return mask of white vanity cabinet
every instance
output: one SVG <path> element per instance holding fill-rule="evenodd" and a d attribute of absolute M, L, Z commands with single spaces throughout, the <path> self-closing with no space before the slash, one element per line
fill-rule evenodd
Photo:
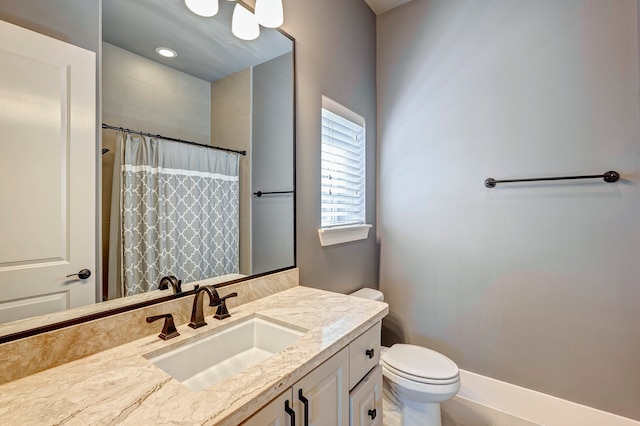
<path fill-rule="evenodd" d="M 290 389 L 281 394 L 268 404 L 262 408 L 249 419 L 242 423 L 242 426 L 281 426 L 299 424 L 294 422 L 297 419 L 286 412 L 291 409 L 292 400 L 292 390 Z"/>
<path fill-rule="evenodd" d="M 353 389 L 373 368 L 379 364 L 380 356 L 380 350 L 381 322 L 378 322 L 354 340 L 349 345 L 350 371 L 349 390 Z"/>
<path fill-rule="evenodd" d="M 261 409 L 243 424 L 245 426 L 290 425 L 300 426 L 304 425 L 315 426 L 347 426 L 349 422 L 349 353 L 348 348 L 344 348 L 293 385 L 291 389 L 286 391 Z"/>
<path fill-rule="evenodd" d="M 355 426 L 381 426 L 383 417 L 382 398 L 382 367 L 378 364 L 350 393 L 350 425 Z"/>
<path fill-rule="evenodd" d="M 349 398 L 350 408 L 350 426 L 373 426 L 382 425 L 383 412 L 382 407 L 382 372 L 379 363 L 381 346 L 380 342 L 381 330 L 381 321 L 372 327 L 349 344 L 350 358 L 350 394 Z"/>
<path fill-rule="evenodd" d="M 382 376 L 379 364 L 381 322 L 372 327 L 303 378 L 244 422 L 243 426 L 313 426 L 382 425 Z"/>
<path fill-rule="evenodd" d="M 293 397 L 295 401 L 296 413 L 300 413 L 296 425 L 312 426 L 347 426 L 349 422 L 349 358 L 348 347 L 343 349 L 299 381 L 293 387 Z"/>

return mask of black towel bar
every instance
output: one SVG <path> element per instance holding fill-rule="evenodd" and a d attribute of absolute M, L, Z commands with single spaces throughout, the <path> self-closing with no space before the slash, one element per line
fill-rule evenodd
<path fill-rule="evenodd" d="M 603 178 L 605 182 L 611 183 L 619 180 L 620 176 L 618 172 L 614 171 L 608 171 L 603 174 L 599 175 L 566 176 L 562 177 L 555 177 L 533 178 L 516 179 L 498 180 L 491 178 L 485 179 L 485 186 L 488 188 L 493 188 L 499 183 L 523 182 L 540 181 L 571 180 L 584 179 Z"/>
<path fill-rule="evenodd" d="M 264 195 L 283 194 L 289 194 L 295 192 L 293 191 L 270 191 L 272 192 L 257 191 L 252 194 L 258 197 L 262 197 Z"/>

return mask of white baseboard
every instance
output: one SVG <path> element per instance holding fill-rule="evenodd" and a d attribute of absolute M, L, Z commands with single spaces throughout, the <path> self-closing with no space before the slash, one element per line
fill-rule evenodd
<path fill-rule="evenodd" d="M 460 371 L 462 385 L 458 395 L 469 400 L 532 422 L 547 426 L 640 426 L 640 422 L 538 392 L 463 370 Z"/>

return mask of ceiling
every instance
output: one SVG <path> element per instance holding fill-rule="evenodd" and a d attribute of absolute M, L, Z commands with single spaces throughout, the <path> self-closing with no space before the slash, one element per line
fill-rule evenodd
<path fill-rule="evenodd" d="M 183 0 L 103 0 L 103 38 L 106 42 L 207 81 L 213 81 L 249 66 L 262 63 L 292 50 L 292 42 L 276 30 L 261 28 L 260 38 L 249 42 L 240 40 L 231 34 L 230 27 L 232 11 L 235 2 L 220 1 L 220 12 L 212 18 L 202 18 L 188 11 Z M 365 0 L 372 10 L 378 15 L 411 0 Z M 178 58 L 174 59 L 161 58 L 154 52 L 158 46 L 170 47 L 178 52 Z"/>
<path fill-rule="evenodd" d="M 378 15 L 383 13 L 402 4 L 403 4 L 408 2 L 412 0 L 365 0 L 372 10 Z"/>
<path fill-rule="evenodd" d="M 103 41 L 207 81 L 211 82 L 242 69 L 265 62 L 292 50 L 292 41 L 277 30 L 262 28 L 260 35 L 256 40 L 244 41 L 233 36 L 230 29 L 232 13 L 235 2 L 221 1 L 219 13 L 211 18 L 204 18 L 191 13 L 186 7 L 183 0 L 103 0 Z M 161 46 L 171 48 L 178 52 L 177 58 L 173 59 L 162 58 L 155 53 L 155 49 Z"/>

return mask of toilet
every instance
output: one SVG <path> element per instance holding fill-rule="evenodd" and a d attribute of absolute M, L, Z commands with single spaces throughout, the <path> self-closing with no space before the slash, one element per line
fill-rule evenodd
<path fill-rule="evenodd" d="M 456 395 L 460 388 L 460 380 L 458 366 L 447 357 L 435 351 L 424 347 L 408 344 L 395 344 L 389 348 L 382 348 L 380 361 L 384 379 L 384 390 L 400 403 L 402 410 L 402 426 L 441 426 L 440 402 L 446 401 Z M 384 297 L 383 293 L 377 290 L 369 288 L 364 288 L 350 294 L 354 296 L 372 300 L 383 301 Z"/>

